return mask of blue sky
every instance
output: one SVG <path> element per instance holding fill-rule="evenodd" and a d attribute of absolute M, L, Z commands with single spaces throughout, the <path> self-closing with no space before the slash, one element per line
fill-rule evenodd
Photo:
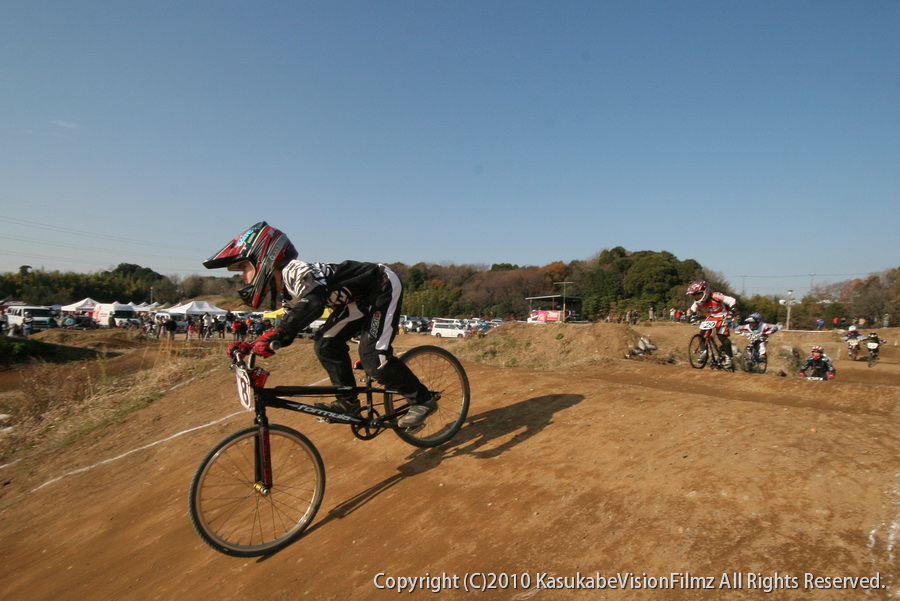
<path fill-rule="evenodd" d="M 0 273 L 31 267 L 86 272 L 134 262 L 165 274 L 207 273 L 200 262 L 254 222 L 265 219 L 289 234 L 305 260 L 540 265 L 589 259 L 604 248 L 668 251 L 724 274 L 738 292 L 778 294 L 900 266 L 900 2 L 681 2 L 410 1 L 344 2 L 60 2 L 8 0 L 0 6 Z"/>

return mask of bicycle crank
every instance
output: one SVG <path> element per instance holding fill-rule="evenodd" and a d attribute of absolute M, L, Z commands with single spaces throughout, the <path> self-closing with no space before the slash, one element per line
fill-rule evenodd
<path fill-rule="evenodd" d="M 380 434 L 384 427 L 378 425 L 378 420 L 379 416 L 378 412 L 373 409 L 369 411 L 364 408 L 361 412 L 361 416 L 365 420 L 363 424 L 351 424 L 351 430 L 356 437 L 362 440 L 369 440 Z"/>

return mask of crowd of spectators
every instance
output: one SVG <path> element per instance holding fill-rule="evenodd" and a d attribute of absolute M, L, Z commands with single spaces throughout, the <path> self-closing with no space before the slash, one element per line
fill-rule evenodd
<path fill-rule="evenodd" d="M 143 318 L 142 331 L 147 335 L 159 338 L 174 340 L 177 334 L 183 333 L 186 340 L 198 340 L 225 339 L 230 335 L 230 340 L 239 341 L 257 337 L 275 325 L 269 319 L 255 318 L 251 316 L 243 317 L 229 312 L 224 315 L 213 315 L 209 313 L 198 315 L 175 316 L 171 314 L 145 314 Z"/>

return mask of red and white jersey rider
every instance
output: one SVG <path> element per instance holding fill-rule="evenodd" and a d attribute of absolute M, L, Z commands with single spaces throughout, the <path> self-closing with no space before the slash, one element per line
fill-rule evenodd
<path fill-rule="evenodd" d="M 717 316 L 726 316 L 732 314 L 737 307 L 737 299 L 718 292 L 711 292 L 707 281 L 700 280 L 692 283 L 687 290 L 687 294 L 693 297 L 694 302 L 689 310 L 689 314 L 698 314 L 702 308 L 708 317 Z M 730 367 L 733 355 L 733 350 L 729 335 L 729 320 L 723 318 L 720 326 L 716 331 L 717 337 L 722 346 L 722 350 L 726 356 L 725 367 Z"/>
<path fill-rule="evenodd" d="M 687 290 L 687 294 L 693 297 L 694 301 L 689 310 L 689 313 L 696 314 L 703 310 L 707 316 L 714 316 L 727 315 L 733 313 L 737 306 L 737 300 L 720 292 L 711 292 L 707 282 L 701 280 L 691 284 Z"/>

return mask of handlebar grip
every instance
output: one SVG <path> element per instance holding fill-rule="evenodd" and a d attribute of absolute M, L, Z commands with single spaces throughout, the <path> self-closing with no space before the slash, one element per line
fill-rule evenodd
<path fill-rule="evenodd" d="M 269 343 L 269 347 L 274 351 L 276 351 L 282 348 L 282 344 L 278 341 L 274 340 Z"/>

